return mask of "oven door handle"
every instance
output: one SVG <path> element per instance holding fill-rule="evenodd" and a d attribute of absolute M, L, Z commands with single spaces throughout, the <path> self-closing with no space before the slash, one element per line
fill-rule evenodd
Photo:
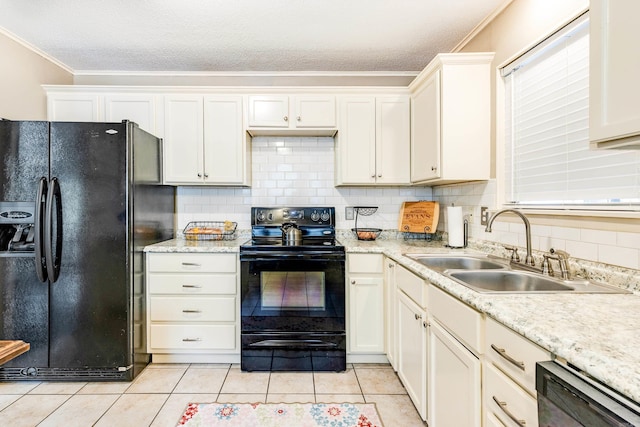
<path fill-rule="evenodd" d="M 271 348 L 299 348 L 303 349 L 314 348 L 333 348 L 337 347 L 337 343 L 326 342 L 321 340 L 313 339 L 296 340 L 288 339 L 269 339 L 249 344 L 249 347 L 258 348 L 268 347 Z"/>

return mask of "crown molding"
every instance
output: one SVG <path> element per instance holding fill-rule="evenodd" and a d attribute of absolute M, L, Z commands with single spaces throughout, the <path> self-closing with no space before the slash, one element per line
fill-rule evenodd
<path fill-rule="evenodd" d="M 515 0 L 505 0 L 503 4 L 496 8 L 492 13 L 487 16 L 466 36 L 451 50 L 451 53 L 459 52 L 474 38 L 485 28 L 499 15 Z"/>
<path fill-rule="evenodd" d="M 70 67 L 57 59 L 49 55 L 41 50 L 35 46 L 26 41 L 4 28 L 0 26 L 0 33 L 8 38 L 21 45 L 27 49 L 40 56 L 44 59 L 63 69 L 64 70 L 73 75 L 75 75 L 75 71 Z"/>

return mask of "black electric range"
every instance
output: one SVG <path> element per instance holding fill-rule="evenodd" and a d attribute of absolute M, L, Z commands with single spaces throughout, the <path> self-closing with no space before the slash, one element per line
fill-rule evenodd
<path fill-rule="evenodd" d="M 241 368 L 247 371 L 342 371 L 346 369 L 345 290 L 345 250 L 335 239 L 335 207 L 258 208 L 254 206 L 251 210 L 252 218 L 252 239 L 240 246 L 241 279 Z M 285 239 L 283 229 L 285 225 L 293 225 L 300 230 L 299 240 L 292 242 Z"/>

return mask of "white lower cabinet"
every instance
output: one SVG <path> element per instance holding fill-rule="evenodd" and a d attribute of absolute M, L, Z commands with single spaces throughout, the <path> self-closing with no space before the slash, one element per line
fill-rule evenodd
<path fill-rule="evenodd" d="M 481 313 L 435 286 L 429 286 L 428 291 L 428 310 L 430 315 L 428 380 L 429 412 L 428 423 L 430 427 L 466 426 L 471 427 L 480 427 L 482 422 L 482 404 L 481 393 L 482 389 L 480 356 L 483 350 L 483 333 L 484 319 Z"/>
<path fill-rule="evenodd" d="M 537 417 L 537 407 L 535 383 L 535 370 L 536 362 L 552 359 L 550 353 L 515 332 L 492 319 L 486 319 L 485 355 L 483 389 L 483 400 L 485 423 L 492 418 L 498 418 L 506 427 L 538 426 Z"/>
<path fill-rule="evenodd" d="M 147 257 L 148 313 L 148 338 L 147 347 L 155 362 L 221 362 L 236 363 L 239 359 L 239 312 L 238 259 L 236 254 L 205 253 L 201 254 L 169 253 L 148 253 Z"/>
<path fill-rule="evenodd" d="M 384 309 L 386 314 L 385 331 L 386 352 L 388 361 L 396 372 L 397 370 L 398 336 L 397 327 L 397 294 L 396 271 L 398 268 L 398 264 L 390 258 L 385 258 L 384 263 L 384 270 L 385 292 L 384 298 L 385 305 Z"/>
<path fill-rule="evenodd" d="M 385 328 L 383 260 L 382 254 L 349 254 L 347 260 L 348 312 L 348 338 L 350 354 L 370 354 L 385 355 Z"/>
<path fill-rule="evenodd" d="M 483 401 L 485 416 L 485 424 L 491 419 L 495 418 L 501 421 L 503 425 L 509 427 L 538 426 L 537 402 L 535 398 L 511 380 L 503 373 L 491 364 L 486 364 L 484 371 L 484 382 Z"/>
<path fill-rule="evenodd" d="M 430 322 L 429 337 L 428 375 L 429 417 L 428 424 L 433 427 L 442 426 L 465 426 L 472 427 L 481 425 L 481 400 L 480 396 L 481 382 L 481 361 L 457 340 L 436 321 Z"/>
<path fill-rule="evenodd" d="M 398 368 L 397 372 L 408 394 L 423 420 L 427 420 L 427 346 L 427 331 L 428 325 L 426 320 L 427 316 L 426 311 L 420 307 L 403 292 L 398 291 Z"/>

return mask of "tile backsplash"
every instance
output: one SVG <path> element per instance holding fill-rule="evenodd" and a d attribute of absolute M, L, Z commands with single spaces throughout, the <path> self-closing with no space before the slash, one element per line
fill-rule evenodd
<path fill-rule="evenodd" d="M 533 250 L 546 252 L 551 247 L 568 252 L 572 257 L 634 269 L 640 269 L 640 233 L 616 231 L 593 230 L 584 228 L 533 224 L 531 228 Z M 480 225 L 480 206 L 487 206 L 493 209 L 496 205 L 496 181 L 492 180 L 486 182 L 461 184 L 437 187 L 433 188 L 433 199 L 440 202 L 442 219 L 438 228 L 444 231 L 446 226 L 445 206 L 463 206 L 463 213 L 471 216 L 469 231 L 469 238 L 523 247 L 526 241 L 524 227 L 521 221 L 513 222 L 501 222 L 497 220 L 491 233 L 484 232 L 485 226 Z"/>
<path fill-rule="evenodd" d="M 387 230 L 396 230 L 402 201 L 432 200 L 432 188 L 425 187 L 335 187 L 334 172 L 335 154 L 333 137 L 254 137 L 251 144 L 252 158 L 252 188 L 192 187 L 177 187 L 177 227 L 180 232 L 190 220 L 214 221 L 229 220 L 238 222 L 238 229 L 250 229 L 250 206 L 334 206 L 336 210 L 336 225 L 338 229 L 351 229 L 355 221 L 345 219 L 345 206 L 378 206 L 377 212 L 368 217 L 359 217 L 358 226 L 381 228 Z"/>

